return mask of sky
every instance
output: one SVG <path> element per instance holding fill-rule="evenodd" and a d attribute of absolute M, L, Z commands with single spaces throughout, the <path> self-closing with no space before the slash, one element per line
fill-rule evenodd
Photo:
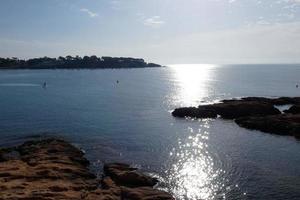
<path fill-rule="evenodd" d="M 218 64 L 239 63 L 300 63 L 300 0 L 25 0 L 0 0 L 0 57 L 12 57 L 27 58 L 48 56 L 53 57 L 72 55 L 121 56 L 143 58 L 148 61 L 164 64 L 181 64 L 204 63 Z"/>

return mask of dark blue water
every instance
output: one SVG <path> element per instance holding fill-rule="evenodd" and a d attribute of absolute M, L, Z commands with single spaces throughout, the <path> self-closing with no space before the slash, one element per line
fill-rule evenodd
<path fill-rule="evenodd" d="M 300 90 L 294 86 L 300 83 L 300 65 L 246 65 L 224 66 L 202 65 L 183 65 L 157 69 L 85 70 L 8 70 L 0 71 L 0 146 L 15 145 L 38 135 L 62 137 L 84 149 L 88 158 L 92 161 L 92 170 L 100 173 L 103 162 L 118 161 L 127 162 L 137 166 L 161 179 L 160 188 L 170 191 L 179 199 L 300 199 L 300 142 L 291 137 L 278 136 L 244 129 L 229 120 L 190 120 L 174 119 L 169 112 L 179 106 L 197 105 L 204 102 L 213 102 L 226 98 L 248 96 L 300 96 Z M 47 88 L 42 87 L 43 81 L 47 81 Z"/>

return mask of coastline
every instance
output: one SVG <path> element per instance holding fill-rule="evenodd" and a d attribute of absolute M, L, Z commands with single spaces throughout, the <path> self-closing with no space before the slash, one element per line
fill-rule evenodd
<path fill-rule="evenodd" d="M 158 68 L 165 68 L 166 66 L 155 67 L 151 67 L 147 66 L 148 67 L 125 67 L 121 68 L 117 67 L 106 67 L 102 68 L 84 67 L 76 67 L 72 68 L 68 67 L 64 68 L 8 68 L 10 67 L 4 68 L 0 68 L 0 71 L 13 70 L 106 70 L 123 69 L 141 69 Z"/>
<path fill-rule="evenodd" d="M 139 58 L 123 57 L 110 57 L 104 56 L 100 57 L 94 56 L 88 56 L 80 57 L 78 56 L 74 57 L 70 56 L 62 57 L 61 56 L 57 58 L 44 57 L 38 58 L 33 58 L 26 60 L 19 59 L 15 57 L 11 58 L 0 58 L 0 69 L 105 69 L 110 68 L 114 69 L 131 68 L 152 68 L 163 67 L 160 65 L 155 63 L 147 62 L 143 59 Z"/>

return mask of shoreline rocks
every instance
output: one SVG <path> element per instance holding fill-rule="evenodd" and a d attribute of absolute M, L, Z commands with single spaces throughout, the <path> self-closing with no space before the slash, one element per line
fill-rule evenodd
<path fill-rule="evenodd" d="M 288 135 L 293 136 L 298 139 L 300 139 L 300 115 L 284 114 L 282 115 L 273 115 L 261 117 L 245 117 L 236 119 L 235 122 L 240 126 L 249 129 L 259 130 L 263 132 L 271 133 L 281 135 Z"/>
<path fill-rule="evenodd" d="M 148 186 L 152 187 L 158 183 L 158 179 L 150 177 L 143 174 L 139 172 L 137 172 L 137 168 L 133 168 L 129 166 L 131 165 L 120 163 L 111 163 L 109 164 L 105 164 L 104 167 L 104 173 L 110 177 L 114 182 L 120 185 L 131 187 L 144 186 Z"/>
<path fill-rule="evenodd" d="M 224 100 L 220 103 L 208 105 L 201 105 L 198 107 L 189 107 L 177 108 L 171 113 L 175 117 L 184 118 L 188 117 L 195 118 L 216 118 L 219 116 L 224 119 L 233 119 L 240 126 L 249 129 L 253 129 L 281 135 L 290 135 L 299 138 L 300 132 L 300 97 L 283 97 L 271 99 L 272 98 L 258 97 L 245 97 L 247 98 Z M 283 112 L 287 114 L 283 114 L 274 106 L 281 106 L 283 105 L 293 105 L 288 109 Z"/>
<path fill-rule="evenodd" d="M 284 113 L 296 114 L 300 114 L 300 105 L 294 105 L 289 108 L 289 109 L 284 111 Z"/>
<path fill-rule="evenodd" d="M 176 108 L 172 113 L 173 116 L 175 117 L 186 118 L 184 117 L 199 118 L 217 118 L 217 114 L 216 110 L 213 109 L 212 110 L 210 105 L 206 106 L 198 107 L 190 107 Z"/>
<path fill-rule="evenodd" d="M 235 99 L 223 100 L 222 102 L 226 103 L 227 102 L 238 101 L 248 102 L 255 101 L 253 102 L 268 103 L 274 105 L 281 106 L 279 105 L 296 104 L 300 104 L 300 97 L 283 97 L 275 98 L 257 97 L 244 97 L 240 99 Z"/>
<path fill-rule="evenodd" d="M 169 193 L 152 188 L 158 181 L 154 178 L 138 172 L 136 168 L 132 168 L 126 164 L 117 163 L 105 164 L 104 175 L 100 180 L 95 175 L 88 170 L 89 162 L 81 151 L 67 142 L 62 140 L 54 139 L 46 139 L 38 141 L 30 141 L 14 148 L 4 149 L 0 149 L 0 199 L 10 200 L 19 199 L 43 199 L 47 200 L 66 199 L 87 199 L 114 200 L 129 199 L 136 200 L 143 199 L 148 200 L 152 199 L 163 200 L 169 200 L 174 199 Z"/>
<path fill-rule="evenodd" d="M 249 101 L 245 101 L 227 101 L 226 102 L 209 105 L 204 105 L 197 107 L 181 108 L 175 109 L 172 113 L 173 116 L 178 117 L 185 117 L 208 118 L 215 118 L 219 115 L 225 119 L 234 119 L 239 117 L 259 115 L 269 115 L 280 114 L 281 112 L 272 105 L 268 103 L 263 102 Z"/>

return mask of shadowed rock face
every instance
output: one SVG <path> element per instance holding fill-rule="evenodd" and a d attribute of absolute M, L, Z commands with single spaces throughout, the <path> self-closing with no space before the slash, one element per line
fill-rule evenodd
<path fill-rule="evenodd" d="M 285 113 L 296 114 L 300 114 L 300 105 L 293 105 L 293 106 L 289 108 L 289 109 L 284 111 Z"/>
<path fill-rule="evenodd" d="M 299 138 L 300 130 L 300 97 L 283 97 L 272 99 L 261 97 L 247 97 L 237 100 L 238 99 L 224 100 L 220 103 L 209 105 L 202 105 L 198 107 L 192 107 L 178 108 L 173 111 L 172 115 L 176 117 L 209 118 L 216 118 L 219 114 L 221 118 L 228 119 L 235 119 L 235 121 L 239 126 L 250 129 L 255 129 L 260 131 L 282 135 L 291 135 Z M 281 112 L 273 106 L 278 105 L 286 105 L 288 104 L 294 104 L 290 109 L 283 111 L 290 114 L 287 115 L 281 114 Z"/>
<path fill-rule="evenodd" d="M 211 108 L 211 106 L 202 106 L 197 108 L 195 107 L 190 107 L 176 108 L 172 113 L 173 116 L 175 117 L 179 117 L 183 118 L 187 117 L 196 118 L 215 118 L 217 117 L 217 113 L 216 110 Z"/>
<path fill-rule="evenodd" d="M 142 186 L 148 186 L 152 187 L 158 183 L 158 180 L 154 178 L 145 175 L 141 173 L 136 171 L 138 169 L 134 168 L 133 168 L 126 164 L 118 163 L 114 163 L 110 164 L 105 164 L 104 166 L 104 170 L 105 174 L 111 177 L 114 182 L 120 185 L 131 187 Z"/>
<path fill-rule="evenodd" d="M 47 200 L 66 199 L 81 199 L 120 200 L 125 198 L 134 200 L 145 199 L 164 199 L 168 200 L 174 197 L 165 192 L 154 189 L 152 186 L 158 182 L 153 178 L 136 171 L 136 169 L 124 164 L 113 164 L 105 165 L 107 173 L 101 180 L 97 179 L 94 174 L 90 173 L 88 169 L 89 162 L 84 157 L 83 153 L 78 149 L 63 140 L 49 139 L 45 140 L 27 142 L 15 148 L 0 150 L 0 199 L 10 200 L 21 199 L 43 199 Z M 101 182 L 102 187 L 99 186 Z"/>
<path fill-rule="evenodd" d="M 221 101 L 225 103 L 228 102 L 234 102 L 232 101 L 238 102 L 245 101 L 249 102 L 252 101 L 264 103 L 268 103 L 274 105 L 279 105 L 296 104 L 300 104 L 300 97 L 284 97 L 274 98 L 256 97 L 247 97 L 240 99 L 235 99 L 225 100 Z"/>
<path fill-rule="evenodd" d="M 296 115 L 289 114 L 286 114 L 282 115 L 274 115 L 262 117 L 249 117 L 239 118 L 234 121 L 240 126 L 245 128 L 259 130 L 265 132 L 277 134 L 282 135 L 289 135 L 297 137 L 295 138 L 300 138 L 300 114 Z"/>
<path fill-rule="evenodd" d="M 242 100 L 240 101 L 234 100 L 232 101 L 225 101 L 222 103 L 207 105 L 199 106 L 198 108 L 194 107 L 180 108 L 175 109 L 172 113 L 173 116 L 178 117 L 182 117 L 205 118 L 216 118 L 218 114 L 225 119 L 234 119 L 239 117 L 259 115 L 269 115 L 280 114 L 280 111 L 271 104 L 263 102 L 251 101 L 246 101 Z"/>

